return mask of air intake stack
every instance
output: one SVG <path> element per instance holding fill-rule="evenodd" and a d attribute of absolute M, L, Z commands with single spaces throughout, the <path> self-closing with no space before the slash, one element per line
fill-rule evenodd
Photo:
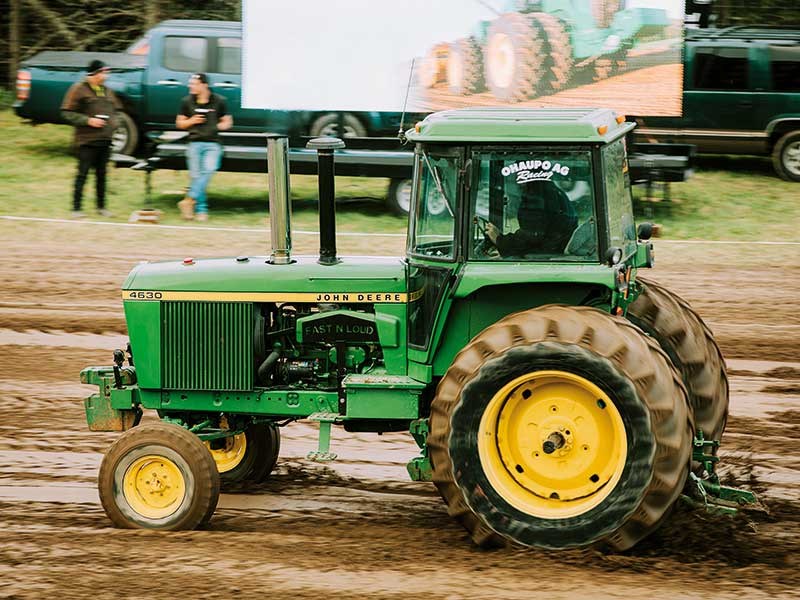
<path fill-rule="evenodd" d="M 320 243 L 320 254 L 318 262 L 323 265 L 333 265 L 338 263 L 336 247 L 335 200 L 335 188 L 334 151 L 345 147 L 344 142 L 338 138 L 328 137 L 321 137 L 310 140 L 307 144 L 307 148 L 317 150 L 318 158 L 319 215 Z"/>

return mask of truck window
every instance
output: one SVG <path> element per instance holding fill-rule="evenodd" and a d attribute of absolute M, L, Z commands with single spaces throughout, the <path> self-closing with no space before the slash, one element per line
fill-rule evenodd
<path fill-rule="evenodd" d="M 241 38 L 217 38 L 217 45 L 216 65 L 215 72 L 226 74 L 241 74 Z"/>
<path fill-rule="evenodd" d="M 800 92 L 800 48 L 796 47 L 769 46 L 773 88 L 773 90 L 780 92 Z"/>
<path fill-rule="evenodd" d="M 694 75 L 693 80 L 694 88 L 700 90 L 714 90 L 725 91 L 748 90 L 748 67 L 747 48 L 708 48 L 696 48 L 693 61 Z"/>
<path fill-rule="evenodd" d="M 186 72 L 201 72 L 206 71 L 207 39 L 202 37 L 189 37 L 167 36 L 164 42 L 164 50 L 163 63 L 166 68 L 173 71 Z"/>

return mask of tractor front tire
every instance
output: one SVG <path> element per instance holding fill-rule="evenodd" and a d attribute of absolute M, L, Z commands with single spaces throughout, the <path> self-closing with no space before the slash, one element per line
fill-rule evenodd
<path fill-rule="evenodd" d="M 727 420 L 729 401 L 729 387 L 724 358 L 710 330 L 699 315 L 682 298 L 655 282 L 641 277 L 636 280 L 643 285 L 641 295 L 629 306 L 627 316 L 629 320 L 657 341 L 681 374 L 694 415 L 695 428 L 703 431 L 705 439 L 721 440 Z"/>
<path fill-rule="evenodd" d="M 140 425 L 126 432 L 112 444 L 102 461 L 98 481 L 101 503 L 107 515 L 117 527 L 165 530 L 190 530 L 206 523 L 211 517 L 217 505 L 220 483 L 216 466 L 209 452 L 197 436 L 174 424 L 160 422 Z"/>
<path fill-rule="evenodd" d="M 212 442 L 205 442 L 218 470 L 222 486 L 248 481 L 256 483 L 263 481 L 273 470 L 278 457 L 280 446 L 280 432 L 278 427 L 270 423 L 258 423 L 250 426 L 243 433 L 220 440 L 216 443 Z"/>
<path fill-rule="evenodd" d="M 428 441 L 434 482 L 448 506 L 448 513 L 463 524 L 477 544 L 492 546 L 508 543 L 552 549 L 606 545 L 620 551 L 629 548 L 656 528 L 682 492 L 689 471 L 692 429 L 685 390 L 672 363 L 659 346 L 626 320 L 589 307 L 547 306 L 510 315 L 481 332 L 457 356 L 439 384 L 432 406 Z"/>

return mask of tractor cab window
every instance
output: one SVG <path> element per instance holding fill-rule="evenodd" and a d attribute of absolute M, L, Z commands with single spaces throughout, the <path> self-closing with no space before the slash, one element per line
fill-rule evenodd
<path fill-rule="evenodd" d="M 424 150 L 416 155 L 416 168 L 420 176 L 414 200 L 414 224 L 409 249 L 411 254 L 424 257 L 446 259 L 452 259 L 454 255 L 455 222 L 457 193 L 457 178 L 460 165 L 460 158 L 452 155 L 448 156 L 438 155 Z"/>
<path fill-rule="evenodd" d="M 548 149 L 538 147 L 480 151 L 472 154 L 472 211 L 471 258 L 481 260 L 598 261 L 598 251 L 591 150 Z"/>
<path fill-rule="evenodd" d="M 624 139 L 620 139 L 602 149 L 606 201 L 608 217 L 609 245 L 621 248 L 626 257 L 636 251 L 636 233 L 633 215 L 632 200 L 628 167 L 626 156 Z"/>

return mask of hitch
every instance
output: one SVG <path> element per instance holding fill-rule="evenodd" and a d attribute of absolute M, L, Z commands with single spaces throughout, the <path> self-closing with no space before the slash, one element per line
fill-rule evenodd
<path fill-rule="evenodd" d="M 705 439 L 702 430 L 698 430 L 697 434 L 693 441 L 692 461 L 702 465 L 703 473 L 702 477 L 692 472 L 689 477 L 683 498 L 691 505 L 704 507 L 709 513 L 735 515 L 742 509 L 755 510 L 765 510 L 755 494 L 750 491 L 726 486 L 721 484 L 715 468 L 720 459 L 714 453 L 715 449 L 719 447 L 719 441 Z"/>

